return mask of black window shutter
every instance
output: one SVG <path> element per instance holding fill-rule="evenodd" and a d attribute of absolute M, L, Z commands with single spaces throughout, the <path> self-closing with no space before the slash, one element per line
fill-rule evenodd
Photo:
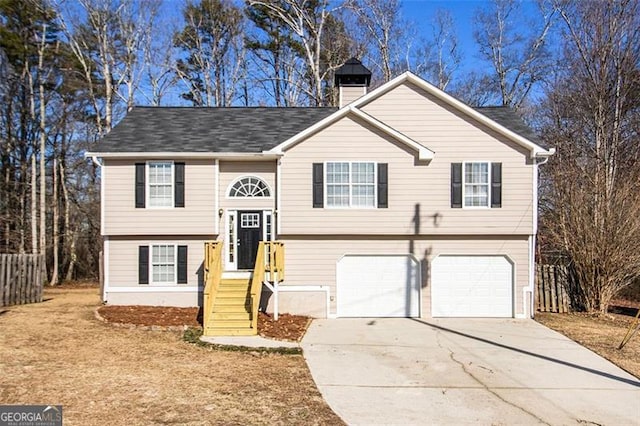
<path fill-rule="evenodd" d="M 145 163 L 135 163 L 135 208 L 145 208 Z"/>
<path fill-rule="evenodd" d="M 139 284 L 149 284 L 149 246 L 139 246 Z"/>
<path fill-rule="evenodd" d="M 462 163 L 451 163 L 451 208 L 462 208 Z"/>
<path fill-rule="evenodd" d="M 188 280 L 187 279 L 187 246 L 179 245 L 177 251 L 177 284 L 186 284 Z"/>
<path fill-rule="evenodd" d="M 388 208 L 388 163 L 378 163 L 378 181 L 377 185 L 378 195 L 378 199 L 377 208 Z"/>
<path fill-rule="evenodd" d="M 502 182 L 501 163 L 491 163 L 491 208 L 501 208 L 501 190 Z"/>
<path fill-rule="evenodd" d="M 323 163 L 313 163 L 313 208 L 323 208 L 324 206 L 323 194 L 324 190 L 323 173 Z"/>
<path fill-rule="evenodd" d="M 175 207 L 185 207 L 185 163 L 174 163 L 174 177 L 175 183 L 174 187 L 175 195 L 174 203 Z"/>

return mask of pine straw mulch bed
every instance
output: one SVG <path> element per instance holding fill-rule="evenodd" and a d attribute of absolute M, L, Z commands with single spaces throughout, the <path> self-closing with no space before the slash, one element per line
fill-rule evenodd
<path fill-rule="evenodd" d="M 536 312 L 535 320 L 552 329 L 561 333 L 605 358 L 632 374 L 640 379 L 640 333 L 635 334 L 623 349 L 619 350 L 618 347 L 634 319 L 637 309 L 627 308 L 632 310 L 623 315 L 614 313 L 604 315 L 596 315 L 581 313 L 560 314 Z M 615 312 L 612 308 L 609 312 Z"/>
<path fill-rule="evenodd" d="M 187 343 L 179 332 L 159 332 L 112 327 L 95 320 L 94 312 L 99 303 L 99 292 L 96 288 L 76 289 L 57 288 L 45 290 L 45 302 L 8 307 L 0 317 L 0 404 L 62 404 L 66 425 L 106 425 L 179 424 L 193 425 L 260 424 L 344 424 L 325 403 L 315 385 L 303 357 L 299 355 L 282 355 L 273 353 L 220 351 Z"/>
<path fill-rule="evenodd" d="M 123 306 L 108 305 L 98 308 L 97 312 L 107 323 L 133 325 L 147 327 L 202 327 L 202 315 L 198 308 L 189 308 L 146 306 Z M 286 314 L 280 314 L 277 322 L 271 315 L 259 312 L 258 323 L 258 331 L 261 336 L 279 340 L 299 342 L 304 335 L 311 321 L 309 317 Z"/>

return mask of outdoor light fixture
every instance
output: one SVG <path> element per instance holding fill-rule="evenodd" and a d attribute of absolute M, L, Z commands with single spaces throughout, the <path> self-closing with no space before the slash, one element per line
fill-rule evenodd
<path fill-rule="evenodd" d="M 221 219 L 222 215 L 223 217 L 224 211 L 221 207 L 218 211 L 218 214 Z"/>

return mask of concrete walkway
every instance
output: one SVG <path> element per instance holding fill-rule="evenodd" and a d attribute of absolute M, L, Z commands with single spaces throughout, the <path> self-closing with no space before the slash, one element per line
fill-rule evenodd
<path fill-rule="evenodd" d="M 302 342 L 304 354 L 316 384 L 331 408 L 349 424 L 432 424 L 449 425 L 472 424 L 489 425 L 540 424 L 563 425 L 581 424 L 618 425 L 640 425 L 640 380 L 558 333 L 530 320 L 464 319 L 413 320 L 409 319 L 339 319 L 314 321 Z"/>
<path fill-rule="evenodd" d="M 199 339 L 204 342 L 218 345 L 239 346 L 251 348 L 267 348 L 272 349 L 295 348 L 300 347 L 299 343 L 293 342 L 283 341 L 265 338 L 261 336 L 221 336 L 209 337 L 203 336 Z"/>

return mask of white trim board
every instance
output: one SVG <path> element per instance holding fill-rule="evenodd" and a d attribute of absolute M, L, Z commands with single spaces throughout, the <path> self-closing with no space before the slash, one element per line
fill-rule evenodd
<path fill-rule="evenodd" d="M 191 286 L 184 284 L 179 286 L 177 285 L 169 286 L 151 285 L 153 284 L 145 284 L 134 287 L 111 287 L 107 293 L 170 293 L 181 292 L 188 293 L 201 292 L 205 289 L 202 287 Z"/>

